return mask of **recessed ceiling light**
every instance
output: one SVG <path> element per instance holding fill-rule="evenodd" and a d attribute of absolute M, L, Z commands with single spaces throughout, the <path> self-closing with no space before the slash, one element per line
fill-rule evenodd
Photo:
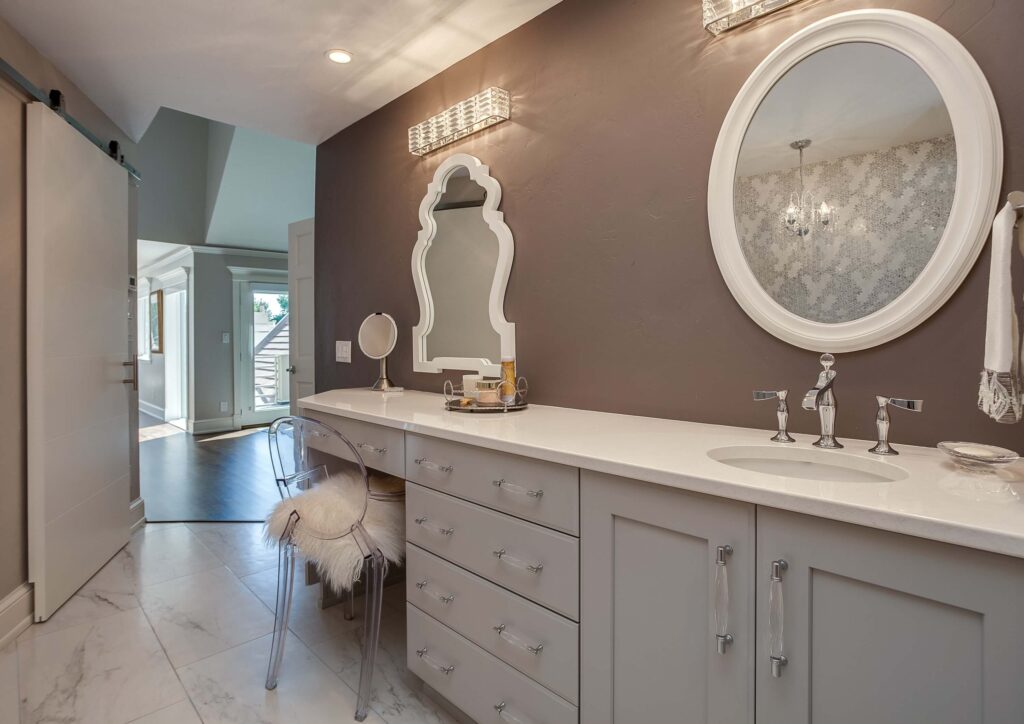
<path fill-rule="evenodd" d="M 327 51 L 326 55 L 329 60 L 335 63 L 342 64 L 346 64 L 352 62 L 352 55 L 348 51 L 341 49 L 332 49 Z"/>

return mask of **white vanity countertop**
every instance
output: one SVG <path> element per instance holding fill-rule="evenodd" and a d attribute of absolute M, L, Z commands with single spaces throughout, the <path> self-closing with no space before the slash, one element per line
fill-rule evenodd
<path fill-rule="evenodd" d="M 937 449 L 895 444 L 901 454 L 896 457 L 875 456 L 866 452 L 873 443 L 838 437 L 847 446 L 841 453 L 904 469 L 908 476 L 896 482 L 827 482 L 777 476 L 735 468 L 710 458 L 707 453 L 717 448 L 740 445 L 784 447 L 770 442 L 768 431 L 537 405 L 520 412 L 504 414 L 464 414 L 445 411 L 441 394 L 412 391 L 379 394 L 363 388 L 326 391 L 300 400 L 299 407 L 431 436 L 649 482 L 1024 558 L 1024 461 L 995 476 L 966 475 L 958 470 Z M 810 448 L 815 436 L 797 434 L 789 449 Z"/>

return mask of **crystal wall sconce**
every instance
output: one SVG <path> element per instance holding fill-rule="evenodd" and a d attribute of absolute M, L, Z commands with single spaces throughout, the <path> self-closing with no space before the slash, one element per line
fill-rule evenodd
<path fill-rule="evenodd" d="M 498 87 L 491 87 L 455 105 L 408 130 L 409 151 L 415 155 L 424 155 L 471 134 L 509 119 L 510 115 L 510 95 L 508 91 Z"/>
<path fill-rule="evenodd" d="M 799 1 L 800 0 L 702 0 L 703 10 L 703 23 L 706 30 L 716 35 L 767 14 Z"/>

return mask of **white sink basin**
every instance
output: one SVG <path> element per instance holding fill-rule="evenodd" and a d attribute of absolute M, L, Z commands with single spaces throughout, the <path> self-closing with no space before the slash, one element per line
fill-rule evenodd
<path fill-rule="evenodd" d="M 833 482 L 869 483 L 894 482 L 908 477 L 907 472 L 894 464 L 881 460 L 874 460 L 838 451 L 828 451 L 815 448 L 804 448 L 777 446 L 759 446 L 749 445 L 717 448 L 707 452 L 710 458 L 733 467 L 780 477 Z"/>

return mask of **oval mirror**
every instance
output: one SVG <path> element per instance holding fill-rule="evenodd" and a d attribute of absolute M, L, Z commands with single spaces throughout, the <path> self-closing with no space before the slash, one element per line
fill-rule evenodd
<path fill-rule="evenodd" d="M 358 343 L 361 350 L 367 357 L 377 360 L 387 357 L 393 350 L 396 344 L 398 332 L 396 323 L 392 317 L 385 313 L 374 313 L 365 318 L 358 331 Z"/>
<path fill-rule="evenodd" d="M 743 308 L 764 328 L 792 344 L 819 351 L 842 352 L 874 346 L 901 335 L 923 321 L 946 301 L 967 274 L 987 236 L 1002 173 L 1002 151 L 998 116 L 990 90 L 978 66 L 958 41 L 933 23 L 903 12 L 870 10 L 839 14 L 808 27 L 774 51 L 743 86 L 723 126 L 715 152 L 709 188 L 709 220 L 716 256 L 730 289 Z"/>

